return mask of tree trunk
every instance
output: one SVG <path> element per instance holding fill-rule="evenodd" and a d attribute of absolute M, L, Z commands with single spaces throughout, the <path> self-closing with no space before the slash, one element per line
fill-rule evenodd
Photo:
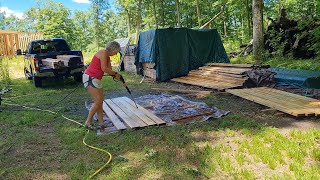
<path fill-rule="evenodd" d="M 224 33 L 224 37 L 227 37 L 227 26 L 225 14 L 224 12 L 223 17 L 223 21 Z"/>
<path fill-rule="evenodd" d="M 248 27 L 248 32 L 249 38 L 250 40 L 252 36 L 251 33 L 252 35 L 251 26 L 251 18 L 250 14 L 251 12 L 249 4 L 250 6 L 249 1 L 250 0 L 246 0 L 247 13 Z"/>
<path fill-rule="evenodd" d="M 161 19 L 160 17 L 161 22 L 162 23 L 160 23 L 163 28 L 165 26 L 165 22 L 164 18 L 165 20 L 165 15 L 164 8 L 165 8 L 163 0 L 161 0 L 161 11 L 160 9 L 161 13 L 160 12 L 161 16 Z"/>
<path fill-rule="evenodd" d="M 252 8 L 253 18 L 253 53 L 256 59 L 257 63 L 260 63 L 261 61 L 261 54 L 264 48 L 263 43 L 264 45 L 263 36 L 262 21 L 262 17 L 261 10 L 263 6 L 263 0 L 253 0 Z"/>
<path fill-rule="evenodd" d="M 142 0 L 139 0 L 138 3 L 138 14 L 137 18 L 136 31 L 135 40 L 135 44 L 139 43 L 138 42 L 140 30 L 141 22 L 141 8 Z"/>
<path fill-rule="evenodd" d="M 179 4 L 179 0 L 176 0 L 176 4 L 177 18 L 177 25 L 180 29 L 181 28 L 180 15 L 180 9 Z"/>
<path fill-rule="evenodd" d="M 131 27 L 130 16 L 129 12 L 126 8 L 125 12 L 126 10 L 127 22 L 127 26 L 128 34 L 128 38 L 130 38 L 131 34 L 131 32 L 130 25 Z"/>
<path fill-rule="evenodd" d="M 158 26 L 156 12 L 156 8 L 155 1 L 152 2 L 153 7 L 153 11 L 155 26 L 156 24 L 156 29 L 158 29 Z"/>
<path fill-rule="evenodd" d="M 201 20 L 200 7 L 199 0 L 196 0 L 197 6 L 197 10 L 198 24 L 200 28 L 201 26 Z"/>
<path fill-rule="evenodd" d="M 244 20 L 242 16 L 241 19 L 241 45 L 244 41 Z"/>

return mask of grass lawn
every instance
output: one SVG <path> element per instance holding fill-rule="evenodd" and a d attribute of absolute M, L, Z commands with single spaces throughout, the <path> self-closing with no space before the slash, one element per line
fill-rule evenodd
<path fill-rule="evenodd" d="M 225 93 L 213 92 L 210 96 L 199 99 L 194 98 L 190 100 L 206 102 L 208 105 L 231 111 L 229 115 L 219 119 L 211 119 L 205 122 L 199 122 L 186 125 L 180 125 L 156 127 L 119 132 L 107 135 L 97 136 L 94 132 L 90 132 L 87 143 L 109 151 L 113 156 L 112 163 L 94 178 L 99 179 L 243 179 L 320 179 L 320 119 L 297 119 L 276 111 L 261 111 L 268 108 Z M 86 179 L 107 161 L 105 154 L 88 148 L 81 143 L 86 131 L 78 125 L 65 120 L 61 116 L 38 111 L 33 111 L 14 106 L 3 105 L 0 108 L 0 171 L 0 179 Z M 8 63 L 11 69 L 8 82 L 13 90 L 2 97 L 17 103 L 34 107 L 47 108 L 55 104 L 73 90 L 77 88 L 68 98 L 50 109 L 83 123 L 86 117 L 87 113 L 84 103 L 89 97 L 82 85 L 74 82 L 72 78 L 58 81 L 44 81 L 44 88 L 35 88 L 30 81 L 20 78 L 21 60 L 11 59 Z M 188 89 L 196 88 L 171 82 L 157 83 L 146 81 L 140 84 L 141 77 L 130 73 L 123 73 L 135 97 L 151 93 L 157 93 L 150 88 L 157 87 Z M 129 95 L 120 83 L 114 82 L 111 78 L 107 77 L 103 79 L 106 98 Z M 3 80 L 1 86 L 5 86 Z"/>

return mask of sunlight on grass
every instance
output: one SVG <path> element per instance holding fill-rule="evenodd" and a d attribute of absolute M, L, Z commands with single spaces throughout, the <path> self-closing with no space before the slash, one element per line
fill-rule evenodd
<path fill-rule="evenodd" d="M 267 166 L 261 166 L 260 171 L 265 173 L 271 170 L 275 173 L 265 177 L 276 179 L 280 177 L 289 177 L 293 176 L 297 178 L 308 177 L 312 179 L 320 176 L 319 170 L 315 165 L 318 161 L 315 154 L 317 154 L 318 146 L 317 142 L 320 138 L 319 134 L 320 131 L 316 129 L 306 132 L 298 130 L 291 130 L 289 138 L 279 133 L 277 129 L 273 128 L 268 128 L 256 134 L 246 135 L 248 139 L 234 141 L 237 146 L 232 148 L 228 147 L 224 143 L 219 143 L 212 147 L 207 142 L 207 146 L 198 147 L 196 151 L 200 164 L 200 172 L 209 177 L 216 173 L 220 169 L 224 172 L 235 177 L 241 177 L 247 179 L 255 179 L 256 175 L 254 172 L 247 168 L 255 164 L 262 163 Z M 291 172 L 281 173 L 277 173 L 277 169 L 283 169 L 287 168 Z M 230 159 L 234 157 L 236 161 Z M 231 130 L 226 129 L 226 134 L 227 132 Z M 254 161 L 249 160 L 254 158 Z M 307 164 L 306 161 L 310 161 Z"/>
<path fill-rule="evenodd" d="M 23 56 L 17 56 L 15 57 L 5 57 L 1 59 L 0 60 L 2 65 L 0 65 L 0 71 L 2 71 L 0 74 L 3 74 L 3 71 L 8 70 L 8 77 L 11 79 L 15 79 L 24 78 L 24 69 L 23 71 L 24 65 L 24 60 Z M 1 75 L 0 77 L 1 80 Z"/>

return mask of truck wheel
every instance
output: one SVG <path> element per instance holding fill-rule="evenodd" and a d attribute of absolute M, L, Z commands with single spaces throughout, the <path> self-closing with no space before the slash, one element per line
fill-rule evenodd
<path fill-rule="evenodd" d="M 35 87 L 42 87 L 42 79 L 39 77 L 33 77 L 33 83 Z"/>
<path fill-rule="evenodd" d="M 73 77 L 76 82 L 82 82 L 82 73 L 78 73 L 80 74 L 75 74 Z"/>

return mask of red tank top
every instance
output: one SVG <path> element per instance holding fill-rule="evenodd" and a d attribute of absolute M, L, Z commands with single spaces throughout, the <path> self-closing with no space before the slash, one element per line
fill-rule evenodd
<path fill-rule="evenodd" d="M 102 79 L 104 73 L 101 68 L 101 62 L 100 62 L 101 60 L 95 56 L 92 59 L 91 63 L 90 64 L 84 73 L 90 76 L 100 80 Z M 108 58 L 107 56 L 107 60 L 110 60 L 109 56 Z"/>

